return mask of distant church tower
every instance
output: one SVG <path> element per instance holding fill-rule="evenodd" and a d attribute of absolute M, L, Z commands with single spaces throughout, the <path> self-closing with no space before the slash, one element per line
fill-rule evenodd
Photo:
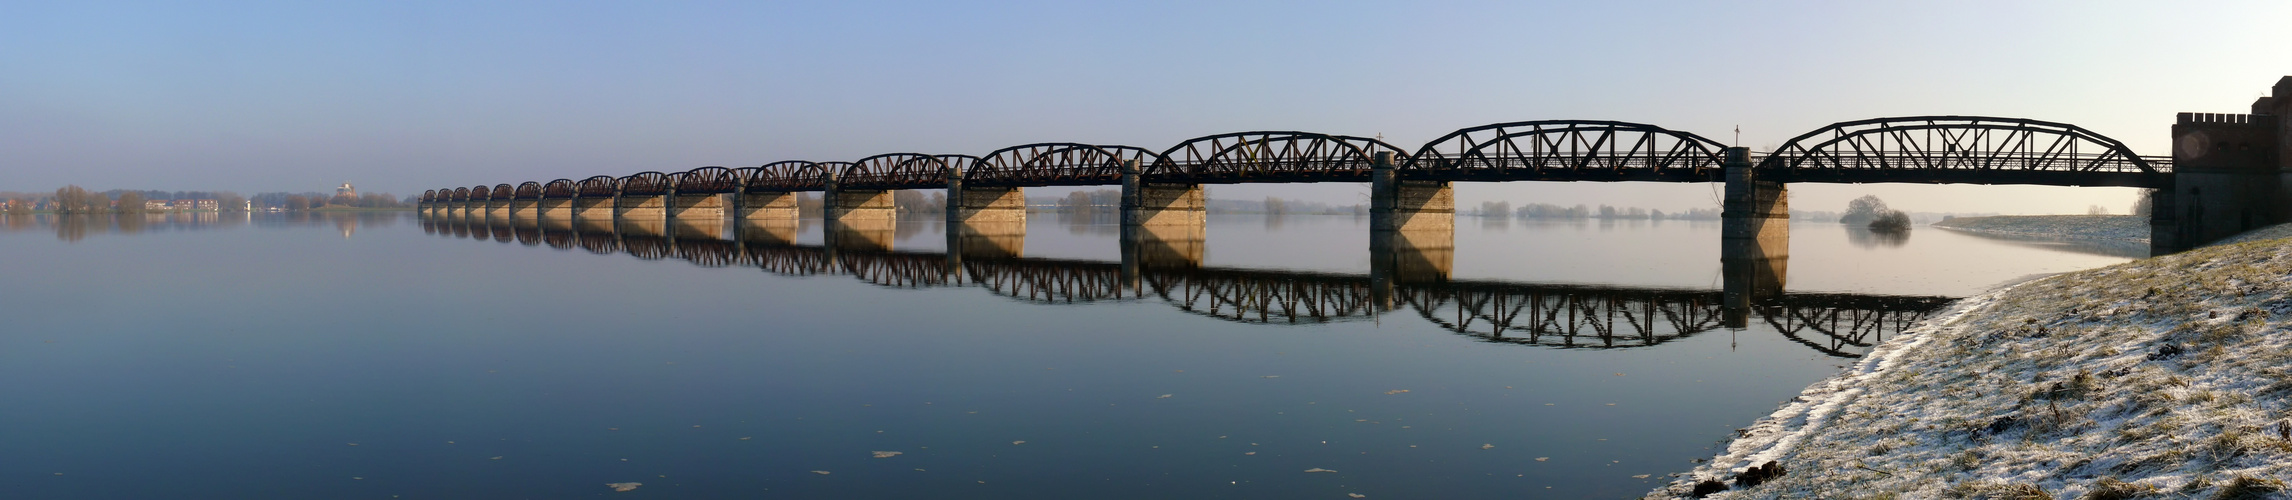
<path fill-rule="evenodd" d="M 358 197 L 357 193 L 352 185 L 352 184 L 346 182 L 337 188 L 337 192 L 336 196 L 340 197 L 343 196 L 354 198 Z"/>

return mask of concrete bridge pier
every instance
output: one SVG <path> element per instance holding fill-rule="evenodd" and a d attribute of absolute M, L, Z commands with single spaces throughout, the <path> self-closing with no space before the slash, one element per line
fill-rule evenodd
<path fill-rule="evenodd" d="M 961 171 L 950 168 L 947 173 L 948 189 L 946 203 L 946 221 L 952 225 L 959 223 L 973 223 L 996 224 L 1017 222 L 1024 223 L 1027 218 L 1027 204 L 1022 188 L 977 188 L 965 187 Z"/>
<path fill-rule="evenodd" d="M 790 192 L 751 192 L 742 187 L 732 195 L 732 204 L 733 218 L 738 221 L 791 220 L 798 219 L 798 194 Z"/>
<path fill-rule="evenodd" d="M 1786 281 L 1789 250 L 1789 218 L 1786 187 L 1781 182 L 1758 180 L 1747 148 L 1735 147 L 1724 151 L 1725 197 L 1723 201 L 1721 252 L 1725 322 L 1729 328 L 1747 327 L 1750 312 L 1755 305 L 1781 296 Z"/>
<path fill-rule="evenodd" d="M 668 216 L 668 208 L 670 195 L 635 195 L 621 194 L 613 198 L 613 207 L 612 216 L 617 219 L 652 221 L 665 221 Z"/>
<path fill-rule="evenodd" d="M 1125 228 L 1141 226 L 1189 226 L 1200 228 L 1205 224 L 1206 218 L 1204 193 L 1201 184 L 1162 184 L 1145 182 L 1142 175 L 1142 166 L 1138 160 L 1126 160 L 1122 166 L 1121 223 Z"/>
<path fill-rule="evenodd" d="M 573 198 L 549 198 L 545 197 L 536 201 L 535 208 L 535 216 L 539 218 L 570 219 L 573 215 Z"/>
<path fill-rule="evenodd" d="M 1452 186 L 1445 181 L 1404 180 L 1399 178 L 1394 153 L 1381 151 L 1373 158 L 1370 214 L 1372 231 L 1426 231 L 1443 232 L 1453 235 L 1455 206 Z"/>
<path fill-rule="evenodd" d="M 536 218 L 539 200 L 533 199 L 513 199 L 509 201 L 508 216 L 512 218 Z"/>
<path fill-rule="evenodd" d="M 508 199 L 490 199 L 485 204 L 485 210 L 484 217 L 491 219 L 501 219 L 506 220 L 512 215 L 511 210 L 514 200 Z"/>
<path fill-rule="evenodd" d="M 893 196 L 891 192 L 883 190 L 848 190 L 841 187 L 835 174 L 826 175 L 823 205 L 824 218 L 831 220 L 854 221 L 895 220 L 896 216 Z"/>
<path fill-rule="evenodd" d="M 603 196 L 591 197 L 576 196 L 569 201 L 571 216 L 577 219 L 604 219 L 608 220 L 614 217 L 617 204 L 616 197 L 607 197 Z"/>
<path fill-rule="evenodd" d="M 692 219 L 698 221 L 722 221 L 726 212 L 726 204 L 722 195 L 714 194 L 682 194 L 672 190 L 664 199 L 666 217 L 673 219 Z"/>

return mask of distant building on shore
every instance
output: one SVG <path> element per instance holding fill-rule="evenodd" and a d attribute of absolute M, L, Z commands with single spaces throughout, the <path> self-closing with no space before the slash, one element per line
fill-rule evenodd
<path fill-rule="evenodd" d="M 345 182 L 338 187 L 336 191 L 336 197 L 347 197 L 355 199 L 359 196 L 351 183 Z"/>

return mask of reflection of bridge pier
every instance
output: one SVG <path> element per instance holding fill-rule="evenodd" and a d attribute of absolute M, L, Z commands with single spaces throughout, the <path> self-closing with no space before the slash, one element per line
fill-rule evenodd
<path fill-rule="evenodd" d="M 896 221 L 888 218 L 882 219 L 866 219 L 828 220 L 824 232 L 826 247 L 832 250 L 847 250 L 877 252 L 891 251 L 896 234 Z"/>
<path fill-rule="evenodd" d="M 1725 196 L 1722 209 L 1722 265 L 1724 303 L 1727 313 L 1726 326 L 1739 329 L 1747 324 L 1751 305 L 1782 295 L 1789 251 L 1789 219 L 1786 188 L 1782 182 L 1758 179 L 1747 148 L 1733 147 L 1724 150 Z"/>
<path fill-rule="evenodd" d="M 1395 309 L 1397 301 L 1396 288 L 1415 285 L 1432 285 L 1447 282 L 1453 269 L 1454 241 L 1453 226 L 1398 231 L 1392 230 L 1372 230 L 1370 246 L 1370 291 L 1373 302 L 1380 311 Z"/>
<path fill-rule="evenodd" d="M 733 195 L 733 218 L 737 221 L 765 221 L 794 220 L 798 218 L 798 194 L 793 192 L 754 191 L 742 189 Z"/>
<path fill-rule="evenodd" d="M 1127 289 L 1137 290 L 1143 273 L 1161 270 L 1183 270 L 1200 268 L 1205 254 L 1205 227 L 1199 224 L 1126 225 L 1121 226 L 1119 283 Z"/>

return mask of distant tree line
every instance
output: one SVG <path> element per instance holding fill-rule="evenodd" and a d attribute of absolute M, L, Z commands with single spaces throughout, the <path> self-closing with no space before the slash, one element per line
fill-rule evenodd
<path fill-rule="evenodd" d="M 331 207 L 354 208 L 374 208 L 385 209 L 410 207 L 409 203 L 388 193 L 368 193 L 357 196 L 344 195 L 330 195 L 314 192 L 295 193 L 279 192 L 260 193 L 248 198 L 258 208 L 297 211 Z"/>
<path fill-rule="evenodd" d="M 227 211 L 243 209 L 243 199 L 231 192 L 131 190 L 91 191 L 75 185 L 69 185 L 47 194 L 0 193 L 0 204 L 8 214 L 27 214 L 39 211 L 73 214 L 98 213 L 141 213 L 149 210 L 148 201 L 178 201 L 213 200 L 217 209 Z"/>
<path fill-rule="evenodd" d="M 1615 220 L 1718 220 L 1720 211 L 1716 209 L 1689 209 L 1685 211 L 1672 212 L 1638 207 L 1620 207 L 1605 205 L 1594 207 L 1581 204 L 1570 206 L 1540 203 L 1533 203 L 1514 208 L 1509 202 L 1490 201 L 1482 203 L 1476 210 L 1467 210 L 1465 214 L 1486 217 L 1516 217 L 1528 219 L 1592 219 Z"/>

